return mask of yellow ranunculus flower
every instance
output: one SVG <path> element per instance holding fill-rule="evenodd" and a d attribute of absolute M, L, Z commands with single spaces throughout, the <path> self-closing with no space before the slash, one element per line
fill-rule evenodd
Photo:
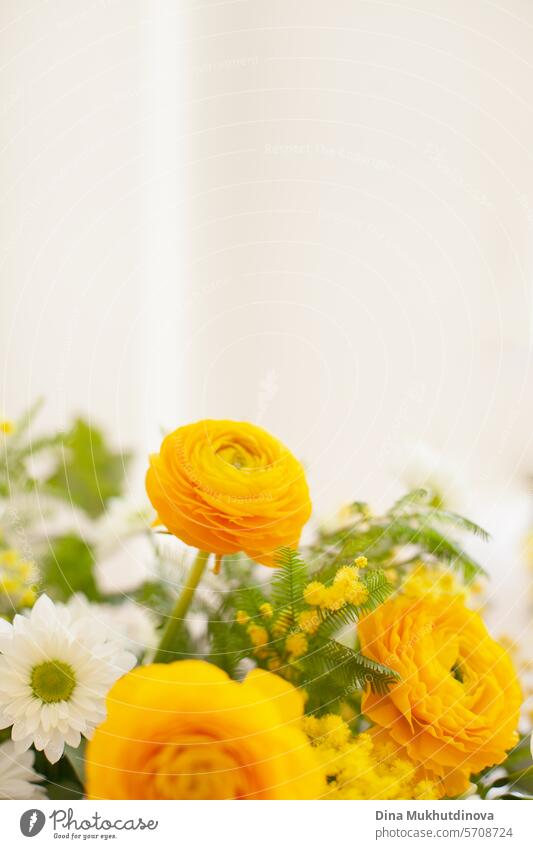
<path fill-rule="evenodd" d="M 377 725 L 385 729 L 396 744 L 405 748 L 410 758 L 422 765 L 429 775 L 442 780 L 447 795 L 454 796 L 467 790 L 470 775 L 504 760 L 507 752 L 517 741 L 516 731 L 521 703 L 521 691 L 513 665 L 505 649 L 490 637 L 479 614 L 468 609 L 460 598 L 427 596 L 414 599 L 401 595 L 381 605 L 359 623 L 358 630 L 363 653 L 397 671 L 401 678 L 384 697 L 367 691 L 362 704 L 363 712 Z"/>
<path fill-rule="evenodd" d="M 285 546 L 294 547 L 298 544 L 302 528 L 310 516 L 311 502 L 303 468 L 282 443 L 259 427 L 243 422 L 205 420 L 176 429 L 163 440 L 159 454 L 152 455 L 146 481 L 147 492 L 161 522 L 172 533 L 188 544 L 202 550 L 221 555 L 243 551 L 258 562 L 272 566 L 275 550 Z"/>
<path fill-rule="evenodd" d="M 316 755 L 300 727 L 303 709 L 303 694 L 279 677 L 263 670 L 253 670 L 242 683 L 231 680 L 222 670 L 204 661 L 188 660 L 140 667 L 129 673 L 116 683 L 108 695 L 108 718 L 97 730 L 87 749 L 87 794 L 92 799 L 316 799 L 324 787 Z"/>

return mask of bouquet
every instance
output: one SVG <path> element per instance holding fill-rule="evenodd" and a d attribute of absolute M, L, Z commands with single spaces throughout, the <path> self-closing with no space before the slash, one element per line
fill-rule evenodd
<path fill-rule="evenodd" d="M 479 526 L 446 508 L 439 493 L 429 487 L 408 492 L 380 516 L 359 500 L 345 507 L 336 522 L 318 529 L 309 545 L 298 546 L 312 511 L 304 467 L 278 439 L 250 423 L 208 420 L 181 427 L 165 437 L 158 453 L 150 458 L 145 487 L 152 509 L 128 509 L 123 486 L 128 457 L 111 450 L 100 430 L 78 419 L 67 432 L 31 439 L 32 410 L 18 423 L 3 422 L 4 459 L 0 480 L 0 799 L 374 799 L 533 798 L 533 773 L 527 724 L 523 715 L 523 685 L 508 649 L 489 634 L 482 617 L 483 569 L 466 551 L 466 535 L 487 536 Z M 143 539 L 151 558 L 150 572 L 133 587 L 120 591 L 106 581 L 106 561 L 131 538 Z M 109 517 L 119 515 L 119 522 L 110 534 Z"/>

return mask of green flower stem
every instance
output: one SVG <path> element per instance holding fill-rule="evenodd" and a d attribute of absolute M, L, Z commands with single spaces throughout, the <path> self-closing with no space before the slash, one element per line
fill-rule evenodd
<path fill-rule="evenodd" d="M 176 651 L 176 647 L 185 617 L 192 601 L 193 597 L 207 565 L 210 553 L 203 551 L 198 551 L 181 593 L 176 602 L 173 612 L 169 617 L 158 648 L 154 658 L 154 662 L 165 663 L 170 662 L 175 659 L 173 655 Z"/>

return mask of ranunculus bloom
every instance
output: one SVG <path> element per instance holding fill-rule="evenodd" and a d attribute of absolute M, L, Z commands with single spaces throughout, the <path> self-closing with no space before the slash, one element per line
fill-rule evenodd
<path fill-rule="evenodd" d="M 363 653 L 397 671 L 401 678 L 384 697 L 367 691 L 363 700 L 362 711 L 377 725 L 385 729 L 392 740 L 406 749 L 409 756 L 424 767 L 428 774 L 442 780 L 448 796 L 458 795 L 467 789 L 470 775 L 504 760 L 507 752 L 517 741 L 516 731 L 521 701 L 521 691 L 513 665 L 505 649 L 490 637 L 480 616 L 467 608 L 458 597 L 424 597 L 416 599 L 399 596 L 382 605 L 360 622 L 358 628 Z"/>
<path fill-rule="evenodd" d="M 203 661 L 188 660 L 140 667 L 123 677 L 111 690 L 108 699 L 108 718 L 97 730 L 87 749 L 87 792 L 90 799 L 315 799 L 323 789 L 323 781 L 315 753 L 300 728 L 303 709 L 303 695 L 277 675 L 254 669 L 241 684 L 232 680 L 220 669 Z"/>
<path fill-rule="evenodd" d="M 303 468 L 282 443 L 257 426 L 242 422 L 205 420 L 177 429 L 164 439 L 159 454 L 152 455 L 146 481 L 147 492 L 162 524 L 172 533 L 186 543 L 199 549 L 221 555 L 243 551 L 256 561 L 272 567 L 275 550 L 285 546 L 295 547 L 311 511 L 311 502 Z"/>

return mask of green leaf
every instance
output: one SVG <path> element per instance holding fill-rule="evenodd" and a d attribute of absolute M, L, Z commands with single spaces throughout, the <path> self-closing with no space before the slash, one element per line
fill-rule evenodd
<path fill-rule="evenodd" d="M 339 610 L 329 613 L 318 613 L 324 616 L 324 618 L 320 625 L 317 633 L 320 638 L 331 637 L 335 634 L 349 625 L 356 623 L 360 617 L 360 608 L 352 605 L 346 605 Z"/>
<path fill-rule="evenodd" d="M 359 607 L 365 614 L 371 611 L 386 600 L 393 591 L 394 587 L 390 584 L 383 571 L 378 569 L 370 569 L 361 578 L 362 582 L 366 585 L 369 591 L 369 595 L 367 601 Z"/>
<path fill-rule="evenodd" d="M 90 425 L 82 419 L 78 419 L 70 430 L 64 437 L 54 473 L 47 479 L 46 486 L 54 495 L 78 506 L 94 519 L 103 513 L 109 500 L 122 494 L 125 469 L 130 455 L 114 452 L 108 447 L 102 432 Z"/>
<path fill-rule="evenodd" d="M 37 772 L 44 776 L 46 780 L 44 784 L 48 798 L 54 800 L 60 800 L 81 799 L 84 795 L 83 787 L 75 770 L 68 757 L 64 756 L 55 764 L 50 764 L 42 752 L 35 752 L 35 768 Z"/>
<path fill-rule="evenodd" d="M 240 588 L 235 594 L 234 602 L 236 609 L 245 611 L 252 620 L 260 616 L 259 607 L 267 601 L 266 596 L 255 586 Z"/>
<path fill-rule="evenodd" d="M 445 525 L 451 525 L 456 528 L 467 532 L 479 537 L 487 543 L 490 539 L 490 534 L 480 526 L 472 521 L 458 514 L 451 511 L 435 508 L 431 508 L 426 511 L 421 513 L 413 512 L 409 518 L 416 520 L 424 524 L 438 523 Z"/>
<path fill-rule="evenodd" d="M 527 735 L 522 735 L 519 741 L 508 754 L 507 758 L 500 766 L 508 772 L 506 773 L 518 772 L 533 767 L 531 749 L 531 739 L 529 734 Z"/>
<path fill-rule="evenodd" d="M 334 640 L 330 640 L 325 645 L 306 656 L 303 662 L 306 673 L 315 676 L 327 676 L 336 687 L 349 693 L 358 688 L 365 689 L 368 685 L 375 692 L 381 695 L 386 693 L 391 685 L 395 683 L 399 677 L 395 671 Z"/>
<path fill-rule="evenodd" d="M 133 593 L 133 597 L 139 605 L 149 608 L 155 612 L 158 616 L 170 614 L 174 606 L 175 600 L 167 583 L 160 582 L 156 580 L 144 581 Z M 117 602 L 123 601 L 122 594 L 116 598 Z M 112 598 L 107 597 L 106 601 L 113 601 Z"/>
<path fill-rule="evenodd" d="M 78 536 L 73 533 L 54 539 L 50 544 L 50 549 L 44 561 L 43 568 L 44 585 L 53 588 L 54 595 L 61 600 L 66 601 L 73 593 L 82 592 L 91 600 L 99 600 L 100 596 L 93 574 L 94 556 L 91 548 Z"/>
<path fill-rule="evenodd" d="M 308 582 L 308 568 L 297 552 L 289 548 L 282 548 L 275 558 L 278 569 L 272 583 L 272 601 L 276 618 L 283 618 L 288 628 L 296 626 L 299 613 L 304 605 L 303 596 L 305 587 Z"/>
<path fill-rule="evenodd" d="M 381 539 L 387 534 L 394 545 L 418 545 L 421 551 L 421 556 L 428 555 L 436 559 L 448 562 L 451 567 L 462 572 L 465 582 L 470 583 L 478 574 L 486 574 L 484 569 L 467 554 L 465 550 L 431 525 L 418 526 L 415 522 L 409 523 L 407 517 L 404 521 L 396 519 L 387 527 L 382 529 Z M 369 546 L 367 557 L 372 557 L 372 546 Z M 380 545 L 380 539 L 376 537 L 376 545 Z"/>
<path fill-rule="evenodd" d="M 531 796 L 533 795 L 533 766 L 523 770 L 511 773 L 504 777 L 502 777 L 493 782 L 492 787 L 509 787 L 510 790 L 519 792 Z"/>
<path fill-rule="evenodd" d="M 496 798 L 499 800 L 518 800 L 522 801 L 527 800 L 533 800 L 533 797 L 524 795 L 512 794 L 505 794 Z"/>
<path fill-rule="evenodd" d="M 421 543 L 428 552 L 437 558 L 446 560 L 452 567 L 462 572 L 465 582 L 469 583 L 477 576 L 481 574 L 486 575 L 485 570 L 475 561 L 460 547 L 434 528 L 430 527 L 418 528 L 414 537 L 414 541 Z"/>
<path fill-rule="evenodd" d="M 223 669 L 232 678 L 236 676 L 237 667 L 241 661 L 249 652 L 244 629 L 233 620 L 214 619 L 209 622 L 208 627 L 210 646 L 209 662 Z"/>
<path fill-rule="evenodd" d="M 390 510 L 391 515 L 401 512 L 407 507 L 427 501 L 430 495 L 429 490 L 422 488 L 417 488 L 417 489 L 410 491 L 401 497 L 395 502 Z"/>
<path fill-rule="evenodd" d="M 84 786 L 85 782 L 85 759 L 86 741 L 83 737 L 79 747 L 75 749 L 68 745 L 66 745 L 64 754 L 72 767 L 81 786 Z"/>
<path fill-rule="evenodd" d="M 313 577 L 326 583 L 332 579 L 337 569 L 359 555 L 365 555 L 375 567 L 404 566 L 416 559 L 442 561 L 462 572 L 465 581 L 470 583 L 476 575 L 484 574 L 484 569 L 466 552 L 465 548 L 450 537 L 449 529 L 471 533 L 485 540 L 489 538 L 487 532 L 474 522 L 446 509 L 442 509 L 431 502 L 431 494 L 425 489 L 417 489 L 401 497 L 384 516 L 374 516 L 369 513 L 360 522 L 333 534 L 321 536 L 317 544 L 312 547 L 313 562 L 320 565 Z"/>

